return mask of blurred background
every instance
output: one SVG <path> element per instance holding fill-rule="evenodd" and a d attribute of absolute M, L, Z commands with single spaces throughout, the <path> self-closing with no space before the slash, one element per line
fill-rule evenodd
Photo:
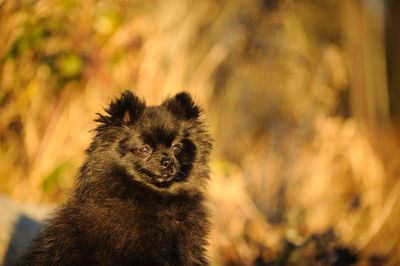
<path fill-rule="evenodd" d="M 400 265 L 400 259 L 400 35 L 400 2 L 396 0 L 205 0 L 199 1 L 79 0 L 0 0 L 0 192 L 17 205 L 59 203 L 66 198 L 91 139 L 95 115 L 124 90 L 131 89 L 150 104 L 158 104 L 168 96 L 183 90 L 189 91 L 203 108 L 215 142 L 211 165 L 212 177 L 209 186 L 209 200 L 213 215 L 213 229 L 210 236 L 209 256 L 213 265 Z M 11 235 L 0 242 L 4 257 Z"/>

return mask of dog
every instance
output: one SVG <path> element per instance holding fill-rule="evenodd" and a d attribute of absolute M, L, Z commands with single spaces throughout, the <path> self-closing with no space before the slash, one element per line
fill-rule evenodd
<path fill-rule="evenodd" d="M 207 236 L 210 226 L 208 219 L 209 212 L 206 206 L 205 193 L 206 185 L 209 178 L 209 157 L 212 146 L 212 140 L 205 124 L 201 118 L 201 111 L 188 93 L 182 92 L 165 100 L 159 106 L 146 106 L 145 102 L 130 91 L 125 91 L 105 109 L 106 114 L 98 114 L 94 137 L 87 151 L 87 157 L 80 170 L 73 188 L 67 201 L 57 209 L 34 240 L 31 247 L 18 265 L 209 265 L 206 254 Z"/>

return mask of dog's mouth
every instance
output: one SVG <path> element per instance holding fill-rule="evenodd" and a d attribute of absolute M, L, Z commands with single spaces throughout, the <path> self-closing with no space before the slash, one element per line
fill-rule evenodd
<path fill-rule="evenodd" d="M 161 170 L 159 175 L 161 178 L 168 179 L 172 177 L 176 174 L 176 170 L 175 167 L 168 167 L 170 168 L 165 168 Z"/>
<path fill-rule="evenodd" d="M 175 176 L 166 175 L 164 176 L 154 176 L 151 183 L 156 186 L 159 187 L 168 187 L 173 183 L 174 183 L 176 179 Z"/>
<path fill-rule="evenodd" d="M 138 166 L 136 166 L 139 172 L 149 177 L 149 178 L 148 182 L 158 187 L 168 187 L 173 183 L 181 179 L 179 174 L 176 173 L 178 172 L 176 168 L 177 167 L 171 167 L 159 169 L 160 170 L 156 172 L 148 170 L 137 165 Z"/>
<path fill-rule="evenodd" d="M 162 169 L 160 173 L 152 178 L 159 184 L 167 183 L 169 182 L 173 182 L 175 179 L 176 170 L 173 168 L 169 168 L 171 169 Z"/>

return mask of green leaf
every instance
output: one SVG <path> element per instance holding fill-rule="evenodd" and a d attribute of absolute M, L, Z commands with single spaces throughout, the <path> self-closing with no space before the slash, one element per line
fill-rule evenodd
<path fill-rule="evenodd" d="M 78 56 L 75 54 L 69 54 L 62 56 L 59 60 L 59 66 L 61 73 L 61 75 L 68 78 L 72 78 L 78 76 L 81 72 L 83 65 L 82 59 Z"/>
<path fill-rule="evenodd" d="M 56 165 L 56 167 L 45 177 L 43 179 L 41 183 L 41 187 L 45 193 L 50 193 L 55 187 L 60 185 L 62 175 L 71 164 L 69 161 L 63 161 Z"/>

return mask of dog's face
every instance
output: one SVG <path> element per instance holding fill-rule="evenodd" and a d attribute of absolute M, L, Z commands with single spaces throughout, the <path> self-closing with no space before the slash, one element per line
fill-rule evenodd
<path fill-rule="evenodd" d="M 173 185 L 178 186 L 187 183 L 194 183 L 195 180 L 188 180 L 195 165 L 199 158 L 204 157 L 204 153 L 208 154 L 210 148 L 209 137 L 202 129 L 198 120 L 199 110 L 187 93 L 181 93 L 165 101 L 161 105 L 148 107 L 134 95 L 129 92 L 125 92 L 120 99 L 112 103 L 106 112 L 112 116 L 101 116 L 98 120 L 103 124 L 96 130 L 108 139 L 112 136 L 112 140 L 100 142 L 108 143 L 112 154 L 129 175 L 136 180 L 156 187 L 160 189 L 167 188 Z"/>
<path fill-rule="evenodd" d="M 161 105 L 156 107 L 147 107 L 135 122 L 124 129 L 125 137 L 119 141 L 119 153 L 121 157 L 121 161 L 126 169 L 129 169 L 134 175 L 144 181 L 159 187 L 168 187 L 174 182 L 184 182 L 186 178 L 190 173 L 196 154 L 196 147 L 185 133 L 186 121 L 181 121 L 170 112 L 166 107 Z"/>

